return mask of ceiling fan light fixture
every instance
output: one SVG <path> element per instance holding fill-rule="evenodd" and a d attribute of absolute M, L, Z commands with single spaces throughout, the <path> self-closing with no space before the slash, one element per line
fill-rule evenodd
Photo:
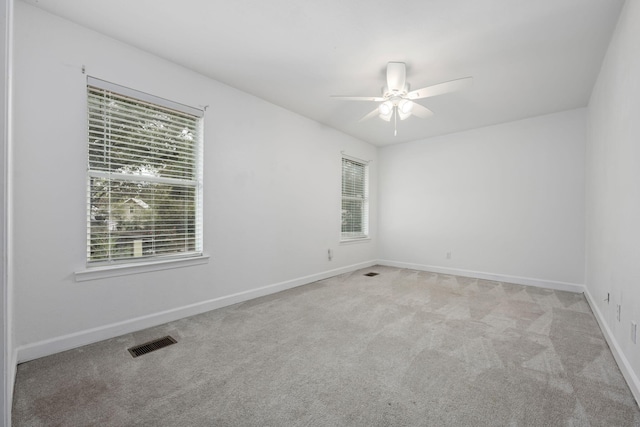
<path fill-rule="evenodd" d="M 411 112 L 405 113 L 399 108 L 398 109 L 398 118 L 399 116 L 400 120 L 404 120 L 411 116 Z"/>
<path fill-rule="evenodd" d="M 391 113 L 393 108 L 393 104 L 389 101 L 384 101 L 386 102 L 381 103 L 379 107 L 379 111 L 381 116 L 389 116 Z"/>
<path fill-rule="evenodd" d="M 392 114 L 386 115 L 384 115 L 380 114 L 379 117 L 383 120 L 387 122 L 391 122 L 390 121 L 392 117 Z"/>
<path fill-rule="evenodd" d="M 398 105 L 399 111 L 405 115 L 410 115 L 411 112 L 413 108 L 413 102 L 409 100 L 406 99 L 402 99 L 399 103 Z"/>

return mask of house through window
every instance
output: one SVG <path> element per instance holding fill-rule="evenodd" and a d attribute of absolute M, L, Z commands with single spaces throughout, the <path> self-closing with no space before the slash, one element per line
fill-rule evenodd
<path fill-rule="evenodd" d="M 341 237 L 342 241 L 368 238 L 368 166 L 365 162 L 345 157 L 342 157 L 342 197 L 341 226 Z"/>
<path fill-rule="evenodd" d="M 87 258 L 89 265 L 121 261 L 128 262 L 162 257 L 197 256 L 202 254 L 202 169 L 201 164 L 203 111 L 89 77 L 87 87 L 88 95 L 88 184 Z"/>

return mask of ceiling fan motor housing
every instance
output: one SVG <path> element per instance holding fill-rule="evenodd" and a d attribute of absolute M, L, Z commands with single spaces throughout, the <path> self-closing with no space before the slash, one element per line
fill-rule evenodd
<path fill-rule="evenodd" d="M 399 62 L 389 62 L 387 65 L 387 85 L 390 92 L 394 92 L 398 93 L 402 92 L 405 88 L 406 78 L 406 67 L 405 63 Z"/>

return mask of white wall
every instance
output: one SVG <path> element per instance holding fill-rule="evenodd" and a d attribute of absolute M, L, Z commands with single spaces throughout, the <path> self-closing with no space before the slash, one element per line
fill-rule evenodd
<path fill-rule="evenodd" d="M 11 421 L 12 392 L 15 374 L 15 361 L 12 342 L 12 317 L 10 276 L 8 270 L 9 236 L 9 200 L 10 196 L 9 185 L 10 175 L 9 171 L 10 141 L 10 104 L 12 22 L 13 0 L 0 0 L 0 55 L 0 79 L 3 83 L 0 87 L 0 192 L 0 333 L 0 367 L 2 374 L 2 379 L 0 387 L 0 426 L 9 426 Z"/>
<path fill-rule="evenodd" d="M 380 257 L 386 263 L 430 270 L 567 289 L 581 290 L 584 278 L 584 167 L 585 109 L 578 109 L 384 148 L 379 151 L 379 202 Z M 445 256 L 451 251 L 451 260 Z"/>
<path fill-rule="evenodd" d="M 376 260 L 376 148 L 358 140 L 154 56 L 65 21 L 22 2 L 15 3 L 15 102 L 14 113 L 15 225 L 15 330 L 21 361 L 196 312 L 308 282 L 360 266 L 371 265 Z M 84 64 L 89 75 L 193 106 L 209 105 L 205 118 L 204 193 L 204 249 L 212 258 L 206 265 L 76 283 L 73 273 L 85 267 L 86 223 L 86 76 L 80 71 Z M 365 243 L 339 246 L 341 151 L 372 161 L 372 240 Z M 327 259 L 327 249 L 334 249 L 333 262 Z"/>
<path fill-rule="evenodd" d="M 640 323 L 640 54 L 640 1 L 626 1 L 589 103 L 586 165 L 587 234 L 586 238 L 587 256 L 586 284 L 591 303 L 622 369 L 635 394 L 636 400 L 640 400 L 640 335 L 637 344 L 632 344 L 630 331 L 631 321 Z M 621 303 L 621 320 L 617 321 L 616 308 Z M 611 296 L 610 303 L 604 302 L 608 292 Z"/>

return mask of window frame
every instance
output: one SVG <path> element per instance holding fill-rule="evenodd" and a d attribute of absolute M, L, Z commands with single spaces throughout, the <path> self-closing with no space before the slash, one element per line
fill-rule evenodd
<path fill-rule="evenodd" d="M 203 251 L 203 153 L 204 137 L 203 133 L 204 111 L 196 108 L 103 80 L 87 76 L 86 89 L 87 115 L 87 183 L 86 220 L 85 227 L 87 232 L 85 266 L 87 270 L 76 273 L 76 280 L 80 281 L 103 277 L 108 277 L 198 264 L 207 262 L 208 258 Z M 193 169 L 193 178 L 174 178 L 159 176 L 143 176 L 134 174 L 130 175 L 111 171 L 105 171 L 91 167 L 90 120 L 89 104 L 92 96 L 91 87 L 101 90 L 155 107 L 160 111 L 173 110 L 176 114 L 189 115 L 195 122 L 195 137 L 191 148 L 193 155 L 187 166 Z M 182 252 L 176 251 L 164 254 L 155 254 L 140 256 L 133 255 L 114 258 L 110 256 L 103 260 L 91 260 L 92 230 L 92 179 L 98 177 L 130 182 L 145 182 L 152 186 L 159 185 L 175 185 L 189 191 L 187 199 L 193 202 L 192 210 L 186 207 L 182 212 L 181 217 L 193 222 L 193 235 L 194 243 L 193 250 Z M 185 231 L 183 239 L 189 238 L 190 232 Z M 114 206 L 109 200 L 108 206 Z M 170 242 L 180 241 L 174 239 Z"/>
<path fill-rule="evenodd" d="M 341 158 L 341 215 L 340 220 L 341 224 L 340 237 L 340 243 L 346 243 L 370 240 L 369 219 L 369 207 L 370 203 L 369 190 L 370 183 L 369 176 L 369 161 L 364 160 L 342 153 Z M 362 197 L 356 197 L 345 193 L 345 184 L 344 180 L 345 168 L 345 162 L 349 162 L 363 167 Z M 344 213 L 343 204 L 345 200 L 354 201 L 358 201 L 362 203 L 362 211 L 360 217 L 360 222 L 362 230 L 359 232 L 347 231 L 343 231 L 344 221 Z"/>

